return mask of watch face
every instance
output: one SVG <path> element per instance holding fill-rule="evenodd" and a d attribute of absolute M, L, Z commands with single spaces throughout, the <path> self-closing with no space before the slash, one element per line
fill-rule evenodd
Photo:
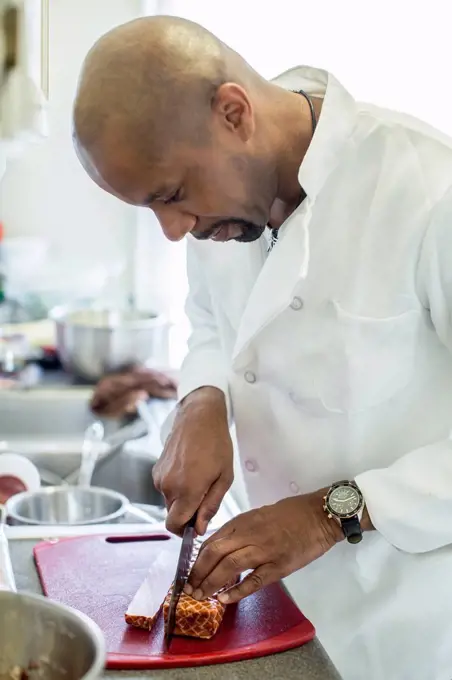
<path fill-rule="evenodd" d="M 342 485 L 344 486 L 339 486 L 332 490 L 328 497 L 327 504 L 331 512 L 335 515 L 343 518 L 355 516 L 361 505 L 362 499 L 360 492 L 354 486 Z"/>

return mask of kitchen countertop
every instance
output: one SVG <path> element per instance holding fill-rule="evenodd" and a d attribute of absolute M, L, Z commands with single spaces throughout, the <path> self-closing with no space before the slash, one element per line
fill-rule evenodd
<path fill-rule="evenodd" d="M 105 678 L 142 678 L 146 676 L 151 676 L 153 680 L 214 680 L 218 679 L 237 680 L 262 680 L 262 678 L 271 678 L 289 680 L 341 680 L 339 676 L 320 643 L 317 639 L 297 649 L 287 652 L 254 660 L 195 668 L 143 671 L 105 671 Z M 31 592 L 41 592 L 41 590 L 32 555 L 32 549 L 37 541 L 23 539 L 10 541 L 11 556 L 18 590 L 23 590 Z"/>

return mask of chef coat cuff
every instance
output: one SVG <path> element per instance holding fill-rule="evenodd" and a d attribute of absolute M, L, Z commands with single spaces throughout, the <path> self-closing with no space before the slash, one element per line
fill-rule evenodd
<path fill-rule="evenodd" d="M 429 492 L 418 478 L 410 478 L 405 470 L 399 470 L 396 465 L 386 468 L 367 471 L 356 476 L 355 481 L 363 495 L 371 522 L 377 531 L 394 547 L 408 553 L 422 553 L 432 551 L 450 543 L 452 539 L 452 528 L 450 520 L 452 507 L 452 494 L 443 494 L 431 484 Z"/>
<path fill-rule="evenodd" d="M 225 397 L 229 427 L 232 425 L 232 411 L 228 385 L 227 375 L 216 354 L 215 357 L 206 357 L 204 353 L 190 361 L 190 366 L 184 366 L 181 373 L 178 391 L 178 403 L 165 420 L 161 428 L 160 434 L 162 443 L 164 444 L 170 433 L 173 426 L 177 411 L 178 405 L 188 394 L 202 387 L 214 387 L 222 391 Z"/>

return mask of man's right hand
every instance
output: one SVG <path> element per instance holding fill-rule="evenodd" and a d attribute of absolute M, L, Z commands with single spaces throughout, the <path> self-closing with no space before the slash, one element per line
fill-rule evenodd
<path fill-rule="evenodd" d="M 189 394 L 179 405 L 172 431 L 167 440 L 164 450 L 153 471 L 154 482 L 157 489 L 164 495 L 168 511 L 166 524 L 169 531 L 181 535 L 185 524 L 198 511 L 196 530 L 199 535 L 204 535 L 209 522 L 217 512 L 224 496 L 233 482 L 233 448 L 229 430 L 225 398 L 221 391 L 212 387 L 203 387 Z"/>

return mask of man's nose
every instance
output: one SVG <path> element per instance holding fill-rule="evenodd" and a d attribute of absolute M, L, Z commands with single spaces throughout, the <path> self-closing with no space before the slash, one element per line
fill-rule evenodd
<path fill-rule="evenodd" d="M 166 238 L 174 242 L 182 240 L 186 235 L 193 230 L 196 224 L 196 217 L 187 213 L 182 212 L 170 206 L 165 206 L 154 210 L 156 216 L 160 224 Z"/>

